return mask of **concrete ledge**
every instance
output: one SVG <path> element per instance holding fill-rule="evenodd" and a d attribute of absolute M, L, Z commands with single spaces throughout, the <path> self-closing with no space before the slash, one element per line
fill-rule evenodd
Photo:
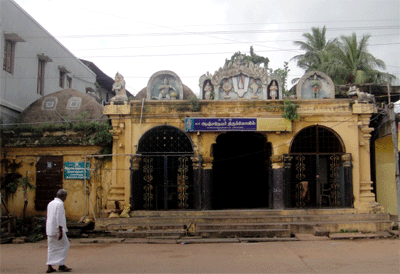
<path fill-rule="evenodd" d="M 305 234 L 299 233 L 294 235 L 299 239 L 297 240 L 304 241 L 324 241 L 329 240 L 329 237 L 327 236 L 316 236 L 312 234 Z"/>
<path fill-rule="evenodd" d="M 239 238 L 239 241 L 242 242 L 269 242 L 286 241 L 299 241 L 299 239 L 295 237 L 282 237 L 264 238 L 260 238 L 257 237 L 253 238 Z"/>
<path fill-rule="evenodd" d="M 380 232 L 376 233 L 332 233 L 328 236 L 332 240 L 339 240 L 344 239 L 342 240 L 349 239 L 363 239 L 382 238 L 387 238 L 391 237 L 391 234 L 387 232 Z"/>
<path fill-rule="evenodd" d="M 238 238 L 197 238 L 195 239 L 186 239 L 182 240 L 182 239 L 177 241 L 178 244 L 185 244 L 204 243 L 238 243 L 240 242 Z"/>

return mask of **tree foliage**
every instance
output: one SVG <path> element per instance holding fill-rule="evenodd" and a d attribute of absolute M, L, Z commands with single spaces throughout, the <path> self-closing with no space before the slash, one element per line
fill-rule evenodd
<path fill-rule="evenodd" d="M 376 58 L 368 52 L 368 41 L 371 35 L 363 35 L 360 40 L 355 33 L 349 36 L 341 35 L 340 39 L 336 38 L 332 40 L 327 41 L 326 36 L 326 27 L 321 28 L 312 27 L 311 33 L 303 33 L 304 41 L 294 41 L 295 45 L 300 47 L 306 53 L 294 56 L 291 60 L 297 61 L 297 65 L 307 71 L 314 70 L 318 70 L 325 73 L 331 77 L 335 84 L 343 84 L 354 83 L 358 84 L 365 83 L 375 83 L 380 84 L 386 81 L 386 74 L 377 69 L 386 69 L 385 64 L 382 60 Z M 390 75 L 391 80 L 394 80 L 396 76 Z"/>
<path fill-rule="evenodd" d="M 239 51 L 233 54 L 230 59 L 226 59 L 225 61 L 225 65 L 227 65 L 232 62 L 239 60 L 239 58 L 243 58 L 246 61 L 251 62 L 256 65 L 263 65 L 263 66 L 266 70 L 268 67 L 269 61 L 268 57 L 264 57 L 259 55 L 254 52 L 253 46 L 251 46 L 250 49 L 250 55 L 244 54 L 243 54 Z"/>

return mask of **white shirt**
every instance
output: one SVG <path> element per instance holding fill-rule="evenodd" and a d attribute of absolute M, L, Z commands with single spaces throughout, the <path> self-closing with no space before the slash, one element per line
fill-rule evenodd
<path fill-rule="evenodd" d="M 57 198 L 56 198 L 48 204 L 47 209 L 46 233 L 49 236 L 57 235 L 59 232 L 59 226 L 63 227 L 63 232 L 67 232 L 66 219 L 65 214 L 64 203 L 61 199 Z"/>

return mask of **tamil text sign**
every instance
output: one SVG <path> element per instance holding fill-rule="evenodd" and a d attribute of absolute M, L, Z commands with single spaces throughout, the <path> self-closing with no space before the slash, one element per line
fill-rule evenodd
<path fill-rule="evenodd" d="M 85 179 L 85 172 L 86 174 L 86 179 L 90 179 L 90 163 L 86 161 L 86 169 L 85 166 L 85 162 L 65 162 L 64 165 L 64 179 Z"/>
<path fill-rule="evenodd" d="M 292 124 L 289 120 L 282 118 L 185 118 L 185 131 L 188 132 L 213 131 L 292 131 Z"/>

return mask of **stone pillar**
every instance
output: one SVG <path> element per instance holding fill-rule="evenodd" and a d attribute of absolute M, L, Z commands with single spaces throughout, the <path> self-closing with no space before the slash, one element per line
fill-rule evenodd
<path fill-rule="evenodd" d="M 193 185 L 194 183 L 193 189 L 194 209 L 200 210 L 202 207 L 202 203 L 203 199 L 202 194 L 202 156 L 200 155 L 196 155 L 191 157 L 193 168 Z"/>
<path fill-rule="evenodd" d="M 344 180 L 343 178 L 344 184 L 344 207 L 353 207 L 354 203 L 353 186 L 353 182 L 352 163 L 351 154 L 343 154 L 342 157 L 343 172 Z"/>
<path fill-rule="evenodd" d="M 202 201 L 203 201 L 202 205 L 202 209 L 204 210 L 208 210 L 212 209 L 212 181 L 213 183 L 212 167 L 213 157 L 205 157 L 203 158 L 202 167 Z"/>
<path fill-rule="evenodd" d="M 139 168 L 139 164 L 142 158 L 138 157 L 133 157 L 130 162 L 131 162 L 131 168 L 130 185 L 131 183 L 130 190 L 131 188 L 130 194 L 130 198 L 131 210 L 133 210 L 140 209 L 142 205 L 138 203 L 143 202 L 143 197 L 138 195 L 138 188 L 142 187 L 142 185 L 139 185 L 141 181 Z"/>
<path fill-rule="evenodd" d="M 271 193 L 270 197 L 271 195 L 270 203 L 272 204 L 272 208 L 275 209 L 283 209 L 284 207 L 284 182 L 283 178 L 284 174 L 283 163 L 283 157 L 284 156 L 281 155 L 277 156 L 273 156 L 271 157 L 272 167 L 272 172 Z"/>

